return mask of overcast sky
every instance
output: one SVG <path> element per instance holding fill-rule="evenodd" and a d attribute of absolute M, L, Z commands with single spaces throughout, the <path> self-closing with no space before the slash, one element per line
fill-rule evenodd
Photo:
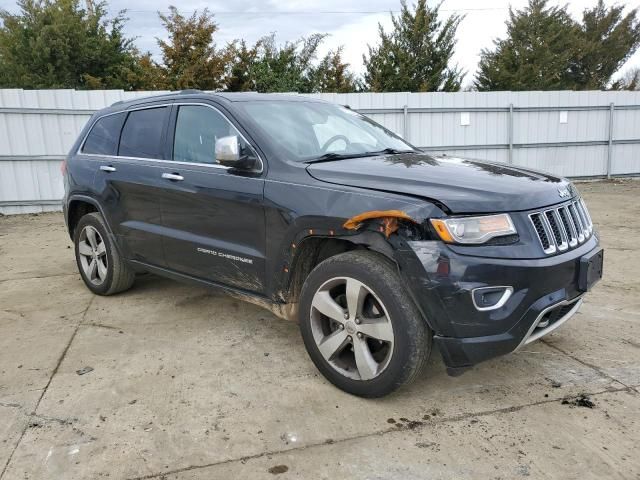
<path fill-rule="evenodd" d="M 188 0 L 173 2 L 185 15 L 207 6 L 214 14 L 219 26 L 215 41 L 220 45 L 237 38 L 244 38 L 250 42 L 275 31 L 279 42 L 292 41 L 312 33 L 321 32 L 330 34 L 321 52 L 343 45 L 345 59 L 356 73 L 362 73 L 362 54 L 367 51 L 366 44 L 377 42 L 377 26 L 379 22 L 388 29 L 390 22 L 389 12 L 397 12 L 400 7 L 400 0 L 326 0 L 319 2 L 296 0 L 220 0 L 209 1 Z M 528 0 L 444 0 L 441 10 L 444 15 L 460 14 L 466 15 L 459 29 L 455 60 L 467 73 L 464 84 L 470 84 L 476 69 L 481 49 L 491 47 L 493 39 L 504 36 L 506 30 L 505 23 L 510 5 L 517 9 L 524 7 Z M 109 4 L 112 12 L 127 8 L 130 20 L 126 28 L 128 35 L 137 37 L 136 43 L 140 49 L 158 53 L 155 37 L 163 37 L 164 33 L 156 13 L 158 9 L 166 10 L 170 2 L 164 5 L 156 0 L 111 0 Z M 584 9 L 595 4 L 596 0 L 559 1 L 551 0 L 551 4 L 569 4 L 570 13 L 578 19 Z M 625 4 L 627 10 L 640 7 L 640 0 L 625 2 L 605 0 L 606 5 Z M 621 68 L 621 73 L 633 66 L 640 66 L 640 50 Z M 0 0 L 0 7 L 15 12 L 16 5 L 14 0 Z"/>

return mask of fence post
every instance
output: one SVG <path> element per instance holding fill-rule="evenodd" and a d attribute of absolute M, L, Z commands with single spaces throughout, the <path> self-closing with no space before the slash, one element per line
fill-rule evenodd
<path fill-rule="evenodd" d="M 609 106 L 609 114 L 608 137 L 607 164 L 606 167 L 606 178 L 609 179 L 611 178 L 611 172 L 613 149 L 613 135 L 614 119 L 615 105 L 612 101 Z"/>
<path fill-rule="evenodd" d="M 509 147 L 508 156 L 508 163 L 513 165 L 513 103 L 510 103 L 509 106 L 508 129 L 508 143 Z"/>
<path fill-rule="evenodd" d="M 407 141 L 409 141 L 408 136 L 408 105 L 405 104 L 403 107 L 403 138 Z"/>

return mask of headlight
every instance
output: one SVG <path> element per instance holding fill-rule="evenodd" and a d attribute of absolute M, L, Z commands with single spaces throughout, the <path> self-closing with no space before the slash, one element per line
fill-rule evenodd
<path fill-rule="evenodd" d="M 430 219 L 431 223 L 442 240 L 449 243 L 472 244 L 481 244 L 493 238 L 517 233 L 509 214 L 499 214 L 497 215 L 492 215 L 469 217 L 455 217 L 444 219 Z"/>

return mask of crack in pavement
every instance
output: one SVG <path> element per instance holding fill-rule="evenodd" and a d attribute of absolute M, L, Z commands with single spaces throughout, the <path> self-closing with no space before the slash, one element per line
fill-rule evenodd
<path fill-rule="evenodd" d="M 93 327 L 100 328 L 122 332 L 123 328 L 115 326 L 106 325 L 97 323 L 81 323 L 81 326 L 88 327 Z"/>
<path fill-rule="evenodd" d="M 41 279 L 70 276 L 79 275 L 79 273 L 59 273 L 61 274 L 46 275 L 42 276 L 22 277 L 10 278 L 4 279 L 0 279 L 0 283 L 15 281 L 26 280 Z"/>
<path fill-rule="evenodd" d="M 37 410 L 41 402 L 66 356 L 75 338 L 81 324 L 84 320 L 95 298 L 95 295 L 91 297 L 79 323 L 77 324 L 57 362 L 44 388 L 35 405 L 33 410 L 29 415 L 24 427 L 2 470 L 0 473 L 0 480 L 4 477 L 7 470 L 12 460 L 14 455 L 22 441 L 28 429 L 32 419 L 37 416 Z"/>
<path fill-rule="evenodd" d="M 600 367 L 583 360 L 565 351 L 561 348 L 549 342 L 544 338 L 539 341 L 551 348 L 563 354 L 586 367 L 590 368 L 596 372 L 602 377 L 607 379 L 612 380 L 622 385 L 627 389 L 636 390 L 632 388 L 634 387 L 628 385 L 607 373 L 603 371 Z"/>
<path fill-rule="evenodd" d="M 567 400 L 577 399 L 584 395 L 596 396 L 608 393 L 627 392 L 637 392 L 632 388 L 626 386 L 622 388 L 609 389 L 591 393 L 585 392 L 577 395 L 564 397 L 560 399 L 549 399 L 518 406 L 513 406 L 474 413 L 464 413 L 443 418 L 426 420 L 422 422 L 414 422 L 407 425 L 393 427 L 331 441 L 331 445 L 377 436 L 383 436 L 389 433 L 407 431 L 420 431 L 429 426 L 463 421 L 468 419 L 515 412 L 531 407 Z M 291 453 L 328 445 L 328 440 L 308 444 L 302 446 L 269 451 L 246 456 L 198 465 L 192 465 L 168 471 L 153 474 L 134 477 L 130 477 L 126 480 L 150 480 L 191 471 L 240 462 L 287 453 Z"/>

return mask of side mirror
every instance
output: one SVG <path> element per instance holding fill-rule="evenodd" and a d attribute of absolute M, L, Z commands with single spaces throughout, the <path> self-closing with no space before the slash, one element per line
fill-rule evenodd
<path fill-rule="evenodd" d="M 218 138 L 215 144 L 215 156 L 217 163 L 231 168 L 245 170 L 250 170 L 255 168 L 257 163 L 257 156 L 250 145 L 242 146 L 239 137 L 234 135 Z"/>

